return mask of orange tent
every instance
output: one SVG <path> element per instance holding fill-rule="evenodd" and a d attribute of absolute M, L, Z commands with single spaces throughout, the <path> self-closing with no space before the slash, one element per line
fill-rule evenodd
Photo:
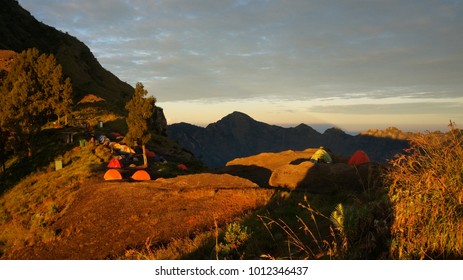
<path fill-rule="evenodd" d="M 122 168 L 123 165 L 122 164 L 118 159 L 114 158 L 108 163 L 107 167 L 110 168 Z"/>
<path fill-rule="evenodd" d="M 133 174 L 131 178 L 134 180 L 142 181 L 151 180 L 151 178 L 149 174 L 144 170 L 138 170 Z"/>
<path fill-rule="evenodd" d="M 105 173 L 104 178 L 106 180 L 121 180 L 122 178 L 122 176 L 119 171 L 118 171 L 114 169 L 110 169 Z"/>
<path fill-rule="evenodd" d="M 361 150 L 358 150 L 349 158 L 348 163 L 350 165 L 357 165 L 367 163 L 371 162 L 368 156 L 365 152 Z"/>

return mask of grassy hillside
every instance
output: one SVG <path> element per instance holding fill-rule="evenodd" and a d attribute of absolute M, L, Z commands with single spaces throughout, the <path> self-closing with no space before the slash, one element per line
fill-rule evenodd
<path fill-rule="evenodd" d="M 11 0 L 2 0 L 2 8 L 0 12 L 0 50 L 11 50 L 19 53 L 29 48 L 36 48 L 43 53 L 52 54 L 56 57 L 58 63 L 62 65 L 64 74 L 71 78 L 74 88 L 74 100 L 76 103 L 86 95 L 91 93 L 106 100 L 106 104 L 112 111 L 124 113 L 121 110 L 130 97 L 134 89 L 129 85 L 102 67 L 87 46 L 76 38 L 66 33 L 57 30 L 38 21 L 27 11 L 20 6 L 17 1 Z"/>
<path fill-rule="evenodd" d="M 113 156 L 108 147 L 87 145 L 83 147 L 79 146 L 79 140 L 84 139 L 89 140 L 90 134 L 80 127 L 68 127 L 57 129 L 45 129 L 35 137 L 33 150 L 35 151 L 32 158 L 23 157 L 19 154 L 10 158 L 6 164 L 6 172 L 2 176 L 0 204 L 0 246 L 6 248 L 14 244 L 33 244 L 38 241 L 53 237 L 55 233 L 48 227 L 66 213 L 67 208 L 73 200 L 76 192 L 82 185 L 91 184 L 95 180 L 102 180 L 106 165 Z M 162 165 L 151 163 L 152 171 L 160 176 L 171 177 L 183 172 L 177 168 L 175 161 L 186 163 L 192 171 L 201 166 L 192 157 L 173 142 L 162 136 L 156 135 L 148 145 L 155 152 L 173 161 Z M 94 134 L 107 134 L 117 128 L 124 132 L 125 120 L 114 115 L 106 115 L 99 120 L 106 121 L 104 128 L 93 131 Z M 63 139 L 67 133 L 73 133 L 74 143 L 66 144 Z M 55 162 L 58 158 L 65 168 L 55 171 Z"/>
<path fill-rule="evenodd" d="M 150 171 L 154 178 L 162 177 L 167 179 L 142 183 L 126 181 L 106 183 L 101 178 L 105 170 L 105 164 L 111 156 L 106 148 L 100 146 L 52 145 L 56 131 L 45 131 L 43 137 L 51 139 L 43 149 L 55 156 L 62 155 L 65 168 L 54 172 L 54 160 L 38 157 L 36 167 L 24 179 L 14 183 L 0 198 L 0 244 L 3 258 L 87 258 L 140 259 L 381 259 L 460 258 L 461 198 L 462 133 L 453 127 L 450 134 L 425 134 L 413 140 L 411 150 L 391 161 L 384 173 L 366 181 L 361 190 L 341 189 L 331 193 L 316 194 L 303 188 L 293 189 L 260 187 L 252 182 L 235 175 L 249 176 L 246 169 L 234 169 L 234 175 L 201 173 L 205 170 L 189 170 L 190 175 L 179 169 L 175 162 L 154 164 Z M 9 169 L 20 163 L 10 161 Z M 134 170 L 125 170 L 127 176 Z"/>

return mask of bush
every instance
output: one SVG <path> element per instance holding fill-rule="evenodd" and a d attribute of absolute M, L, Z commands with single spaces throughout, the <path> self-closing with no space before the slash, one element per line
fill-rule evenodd
<path fill-rule="evenodd" d="M 449 133 L 431 133 L 421 134 L 411 140 L 411 145 L 405 154 L 398 156 L 391 162 L 392 166 L 387 175 L 387 179 L 390 186 L 389 193 L 394 213 L 394 220 L 391 228 L 392 240 L 391 251 L 392 257 L 402 259 L 450 259 L 463 257 L 463 195 L 463 139 L 461 130 L 456 129 L 454 122 L 449 124 L 450 129 Z"/>
<path fill-rule="evenodd" d="M 247 227 L 243 226 L 236 222 L 229 224 L 227 224 L 226 231 L 223 238 L 224 242 L 217 243 L 216 249 L 217 259 L 243 259 L 244 255 L 240 252 L 242 247 L 250 237 L 251 233 L 248 231 Z"/>

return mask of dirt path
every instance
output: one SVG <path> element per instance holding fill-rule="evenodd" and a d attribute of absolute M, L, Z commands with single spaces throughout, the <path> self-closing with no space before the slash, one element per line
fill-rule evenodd
<path fill-rule="evenodd" d="M 122 255 L 128 249 L 141 247 L 148 238 L 154 243 L 166 243 L 176 238 L 187 237 L 204 230 L 213 228 L 215 219 L 221 225 L 248 211 L 265 205 L 273 192 L 269 190 L 260 188 L 255 184 L 245 179 L 229 175 L 199 174 L 179 177 L 158 182 L 114 182 L 83 186 L 78 192 L 75 199 L 66 212 L 52 227 L 58 235 L 54 240 L 46 243 L 42 242 L 27 247 L 14 250 L 6 257 L 10 259 L 106 259 Z"/>

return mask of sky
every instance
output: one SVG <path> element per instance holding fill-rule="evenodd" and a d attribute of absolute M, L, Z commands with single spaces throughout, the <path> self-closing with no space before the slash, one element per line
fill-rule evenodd
<path fill-rule="evenodd" d="M 407 131 L 446 130 L 450 120 L 463 128 L 463 1 L 457 0 L 322 0 L 114 0 L 19 0 L 20 4 L 40 21 L 76 37 L 87 45 L 101 64 L 122 80 L 134 86 L 141 81 L 149 93 L 157 98 L 157 105 L 163 108 L 169 124 L 185 122 L 203 126 L 216 121 L 235 110 L 245 113 L 259 121 L 285 126 L 293 126 L 302 123 L 321 128 L 335 126 L 348 131 L 357 131 L 394 126 Z"/>

